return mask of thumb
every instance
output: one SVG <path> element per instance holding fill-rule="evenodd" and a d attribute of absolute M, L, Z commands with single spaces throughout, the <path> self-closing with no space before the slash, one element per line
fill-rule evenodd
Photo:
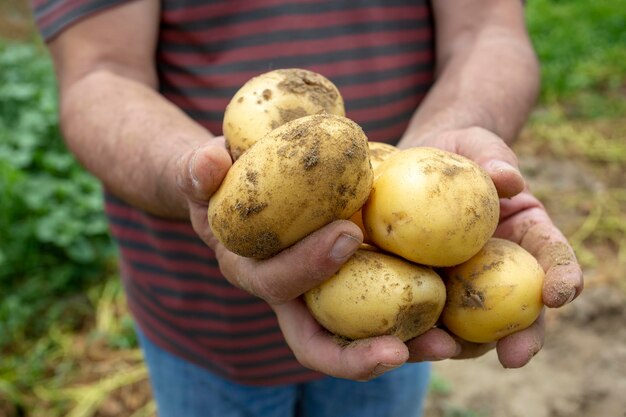
<path fill-rule="evenodd" d="M 180 189 L 188 200 L 200 203 L 206 203 L 211 196 L 219 187 L 221 183 L 232 164 L 231 157 L 225 147 L 224 138 L 221 136 L 213 138 L 204 144 L 183 154 L 178 160 L 177 167 L 177 183 Z"/>

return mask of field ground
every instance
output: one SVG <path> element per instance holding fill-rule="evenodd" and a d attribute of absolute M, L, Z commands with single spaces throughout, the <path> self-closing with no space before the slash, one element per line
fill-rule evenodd
<path fill-rule="evenodd" d="M 549 84 L 542 94 L 541 102 L 515 148 L 531 188 L 541 199 L 557 224 L 570 239 L 584 268 L 587 286 L 581 297 L 565 308 L 548 311 L 546 345 L 528 366 L 518 370 L 503 370 L 492 352 L 476 360 L 435 363 L 435 375 L 425 417 L 553 417 L 626 417 L 626 225 L 626 72 L 624 68 L 626 46 L 614 32 L 611 39 L 596 43 L 588 61 L 571 61 L 571 54 L 585 55 L 574 47 L 579 37 L 581 45 L 586 45 L 584 38 L 615 27 L 623 31 L 626 16 L 606 12 L 612 3 L 577 0 L 569 5 L 549 0 L 535 0 L 529 4 L 533 24 L 545 26 L 552 17 L 597 16 L 601 30 L 577 21 L 578 26 L 570 26 L 573 52 L 560 56 L 569 33 L 562 36 L 555 27 L 551 33 L 535 30 L 537 40 L 547 36 L 546 44 L 558 57 L 553 59 L 539 48 L 540 55 L 551 59 L 544 70 L 544 77 Z M 117 278 L 113 277 L 77 296 L 89 306 L 89 312 L 81 325 L 69 330 L 61 326 L 52 326 L 44 338 L 28 342 L 29 359 L 18 361 L 13 373 L 0 374 L 0 417 L 93 417 L 149 417 L 155 414 L 139 350 L 125 336 L 130 325 Z M 0 38 L 31 40 L 22 0 L 6 0 L 0 6 Z M 557 84 L 558 74 L 569 70 L 580 76 L 569 84 Z M 27 387 L 18 383 L 29 371 L 38 379 Z M 541 14 L 557 3 L 553 13 L 542 21 Z"/>

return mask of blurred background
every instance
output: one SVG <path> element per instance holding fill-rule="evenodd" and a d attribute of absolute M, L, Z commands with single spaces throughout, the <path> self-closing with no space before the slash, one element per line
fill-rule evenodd
<path fill-rule="evenodd" d="M 546 346 L 529 365 L 520 370 L 503 370 L 493 352 L 477 360 L 437 362 L 425 417 L 545 417 L 626 417 L 626 104 L 626 3 L 613 0 L 528 0 L 527 17 L 532 38 L 542 63 L 543 84 L 540 101 L 515 147 L 528 182 L 574 246 L 586 276 L 586 291 L 573 305 L 547 314 Z M 49 58 L 34 29 L 26 0 L 1 0 L 0 5 L 0 417 L 35 416 L 105 417 L 116 416 L 155 416 L 146 375 L 116 272 L 115 255 L 103 214 L 100 187 L 64 149 L 57 125 L 55 82 Z"/>

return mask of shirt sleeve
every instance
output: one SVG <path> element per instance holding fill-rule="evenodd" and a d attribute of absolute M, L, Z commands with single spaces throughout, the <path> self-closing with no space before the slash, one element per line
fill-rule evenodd
<path fill-rule="evenodd" d="M 132 0 L 30 0 L 35 20 L 42 36 L 44 40 L 49 41 L 74 23 L 84 18 L 101 11 L 120 4 L 127 2 Z"/>

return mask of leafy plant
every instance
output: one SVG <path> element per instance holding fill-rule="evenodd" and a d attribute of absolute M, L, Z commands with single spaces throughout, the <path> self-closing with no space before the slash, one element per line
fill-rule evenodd
<path fill-rule="evenodd" d="M 547 104 L 568 100 L 571 114 L 578 117 L 620 116 L 625 108 L 622 89 L 626 80 L 626 30 L 626 8 L 621 4 L 612 0 L 534 0 L 527 2 L 526 8 L 529 31 L 542 65 L 542 85 L 541 100 Z"/>
<path fill-rule="evenodd" d="M 86 304 L 76 294 L 88 284 L 104 274 L 111 262 L 113 249 L 102 207 L 102 195 L 99 183 L 82 169 L 64 146 L 57 121 L 57 99 L 54 76 L 50 61 L 37 44 L 0 44 L 0 289 L 2 296 L 0 303 L 0 349 L 44 332 L 50 323 L 61 317 L 80 319 L 81 315 L 74 314 Z M 79 320 L 64 320 L 71 326 L 79 326 Z"/>

